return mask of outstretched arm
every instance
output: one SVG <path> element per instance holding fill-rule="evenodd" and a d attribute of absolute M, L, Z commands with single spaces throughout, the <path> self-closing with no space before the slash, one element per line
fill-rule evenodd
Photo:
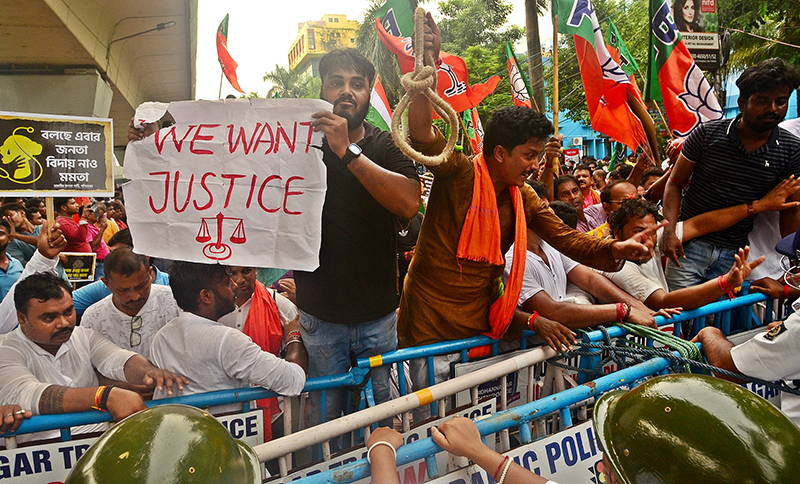
<path fill-rule="evenodd" d="M 683 234 L 681 242 L 685 243 L 696 237 L 726 229 L 749 216 L 748 204 L 742 204 L 704 213 L 684 221 L 683 226 Z M 754 214 L 770 211 L 781 211 L 781 217 L 785 211 L 800 206 L 800 201 L 787 201 L 800 191 L 800 179 L 796 179 L 793 175 L 782 181 L 771 190 L 768 194 L 752 203 Z M 796 226 L 791 232 L 796 231 Z"/>
<path fill-rule="evenodd" d="M 702 329 L 692 340 L 693 343 L 700 342 L 704 353 L 707 360 L 710 365 L 730 371 L 740 373 L 735 364 L 731 355 L 731 349 L 735 346 L 731 342 L 727 340 L 720 329 L 712 326 L 709 326 Z M 738 383 L 743 383 L 742 381 L 729 377 L 721 375 L 717 375 L 718 377 Z"/>
<path fill-rule="evenodd" d="M 412 140 L 416 143 L 427 143 L 433 141 L 436 136 L 432 126 L 433 112 L 433 108 L 428 98 L 421 92 L 415 94 L 409 104 L 408 119 L 409 134 Z M 431 52 L 433 59 L 438 59 L 441 45 L 441 33 L 438 27 L 435 23 L 429 11 L 425 21 L 425 50 Z"/>
<path fill-rule="evenodd" d="M 501 477 L 504 470 L 506 471 L 504 482 L 524 484 L 546 484 L 548 480 L 537 475 L 514 463 L 512 459 L 505 460 L 504 456 L 490 449 L 482 443 L 480 434 L 474 422 L 467 418 L 458 416 L 438 426 L 431 429 L 433 441 L 443 449 L 454 455 L 466 457 L 482 468 L 498 481 Z"/>

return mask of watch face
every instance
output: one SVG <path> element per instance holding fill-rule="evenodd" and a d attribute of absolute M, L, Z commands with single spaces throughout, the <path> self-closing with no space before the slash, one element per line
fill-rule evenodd
<path fill-rule="evenodd" d="M 359 156 L 362 152 L 362 150 L 360 146 L 354 143 L 348 146 L 348 151 L 355 157 Z"/>

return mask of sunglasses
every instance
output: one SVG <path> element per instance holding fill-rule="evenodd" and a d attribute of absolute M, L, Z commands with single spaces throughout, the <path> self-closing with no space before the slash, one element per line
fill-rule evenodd
<path fill-rule="evenodd" d="M 131 320 L 131 325 L 130 346 L 135 347 L 141 344 L 141 335 L 138 331 L 142 328 L 142 316 L 134 316 Z"/>

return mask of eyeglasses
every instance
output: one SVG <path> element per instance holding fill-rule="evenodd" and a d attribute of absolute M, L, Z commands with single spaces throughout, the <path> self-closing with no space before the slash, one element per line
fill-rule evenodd
<path fill-rule="evenodd" d="M 635 195 L 637 196 L 632 196 L 628 198 L 619 199 L 615 200 L 611 200 L 608 202 L 613 203 L 623 203 L 623 202 L 635 199 L 643 199 L 643 195 Z"/>
<path fill-rule="evenodd" d="M 135 347 L 141 344 L 141 335 L 138 331 L 142 328 L 142 316 L 134 316 L 131 320 L 131 325 L 130 346 Z"/>

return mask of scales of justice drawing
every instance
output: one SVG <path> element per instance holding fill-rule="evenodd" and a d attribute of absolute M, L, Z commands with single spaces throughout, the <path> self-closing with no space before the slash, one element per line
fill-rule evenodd
<path fill-rule="evenodd" d="M 207 258 L 215 260 L 225 260 L 231 257 L 232 251 L 231 246 L 223 241 L 223 229 L 225 221 L 238 222 L 228 240 L 231 244 L 242 244 L 246 242 L 246 235 L 242 218 L 225 216 L 220 212 L 214 217 L 205 217 L 201 218 L 200 228 L 196 237 L 197 243 L 207 243 L 203 248 L 203 253 Z M 209 220 L 216 224 L 216 240 L 212 242 L 212 238 L 209 228 Z"/>

